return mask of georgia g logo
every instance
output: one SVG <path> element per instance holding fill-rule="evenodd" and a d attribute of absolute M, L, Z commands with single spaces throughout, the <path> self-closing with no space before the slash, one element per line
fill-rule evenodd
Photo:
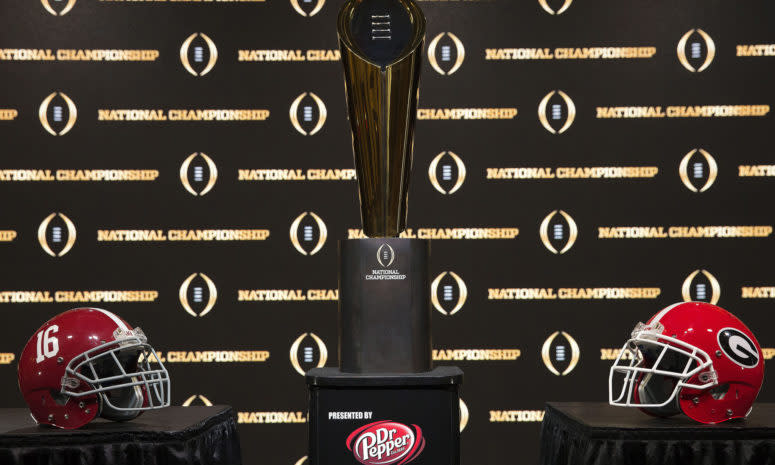
<path fill-rule="evenodd" d="M 760 360 L 759 353 L 755 343 L 744 333 L 734 328 L 723 328 L 718 333 L 717 337 L 720 348 L 727 357 L 735 363 L 745 368 L 752 368 L 758 365 Z"/>
<path fill-rule="evenodd" d="M 382 420 L 362 426 L 351 433 L 346 440 L 346 446 L 360 463 L 366 465 L 402 465 L 410 462 L 419 456 L 425 446 L 425 439 L 419 426 L 412 424 L 411 427 L 400 423 L 388 420 Z"/>

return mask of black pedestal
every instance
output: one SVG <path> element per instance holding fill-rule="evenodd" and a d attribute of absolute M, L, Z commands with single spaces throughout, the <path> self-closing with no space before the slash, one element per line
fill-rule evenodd
<path fill-rule="evenodd" d="M 355 239 L 340 241 L 339 308 L 339 358 L 342 371 L 351 373 L 420 372 L 431 370 L 431 349 L 428 271 L 429 241 L 416 239 L 380 238 L 376 239 Z"/>
<path fill-rule="evenodd" d="M 541 434 L 541 465 L 771 465 L 775 464 L 775 404 L 756 403 L 748 419 L 728 421 L 717 425 L 702 425 L 682 416 L 663 419 L 649 416 L 634 408 L 613 407 L 605 403 L 547 403 Z"/>
<path fill-rule="evenodd" d="M 27 408 L 0 409 L 0 465 L 139 465 L 241 465 L 240 446 L 234 412 L 229 406 L 193 407 L 173 407 L 145 412 L 136 419 L 126 422 L 115 422 L 98 419 L 79 429 L 66 430 L 45 426 L 37 426 L 32 419 Z"/>
<path fill-rule="evenodd" d="M 459 387 L 462 380 L 462 371 L 455 367 L 440 367 L 426 373 L 410 374 L 348 374 L 332 368 L 311 369 L 306 376 L 309 392 L 309 456 L 311 465 L 342 465 L 377 464 L 394 465 L 411 463 L 415 465 L 459 465 Z"/>

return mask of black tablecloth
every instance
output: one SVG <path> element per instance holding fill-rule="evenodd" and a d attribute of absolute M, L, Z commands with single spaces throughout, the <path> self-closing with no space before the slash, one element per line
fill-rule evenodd
<path fill-rule="evenodd" d="M 715 425 L 701 425 L 683 416 L 664 419 L 649 416 L 634 408 L 613 407 L 605 403 L 548 403 L 541 432 L 541 464 L 546 465 L 736 465 L 775 465 L 775 404 L 757 403 L 747 420 L 734 420 Z"/>
<path fill-rule="evenodd" d="M 36 426 L 27 409 L 0 409 L 0 464 L 5 465 L 241 465 L 240 447 L 233 410 L 229 406 L 193 407 L 173 407 L 145 412 L 134 420 L 127 422 L 114 422 L 98 419 L 82 428 L 75 430 L 64 430 L 46 426 Z"/>

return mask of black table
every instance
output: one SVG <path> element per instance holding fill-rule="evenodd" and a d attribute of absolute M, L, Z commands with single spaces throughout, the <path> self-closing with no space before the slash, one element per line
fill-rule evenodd
<path fill-rule="evenodd" d="M 684 416 L 678 416 L 667 419 L 651 417 L 634 408 L 613 407 L 605 403 L 548 403 L 541 432 L 541 464 L 546 465 L 716 465 L 775 465 L 775 403 L 757 403 L 747 420 L 734 420 L 715 425 L 701 425 Z"/>
<path fill-rule="evenodd" d="M 229 406 L 193 407 L 176 407 L 147 411 L 133 421 L 119 423 L 98 419 L 78 430 L 64 430 L 46 426 L 36 426 L 27 409 L 0 409 L 0 464 L 7 465 L 241 465 L 240 448 L 233 409 Z"/>

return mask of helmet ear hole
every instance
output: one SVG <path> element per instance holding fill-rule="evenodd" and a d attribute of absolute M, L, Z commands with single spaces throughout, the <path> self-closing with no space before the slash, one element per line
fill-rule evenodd
<path fill-rule="evenodd" d="M 725 383 L 720 385 L 715 386 L 709 389 L 711 395 L 714 400 L 723 400 L 725 396 L 726 396 L 728 392 L 730 387 L 728 383 Z M 739 391 L 736 391 L 736 398 L 739 398 Z"/>
<path fill-rule="evenodd" d="M 69 398 L 69 396 L 61 393 L 62 392 L 50 390 L 50 395 L 53 400 L 54 400 L 57 405 L 62 406 L 66 404 Z"/>

